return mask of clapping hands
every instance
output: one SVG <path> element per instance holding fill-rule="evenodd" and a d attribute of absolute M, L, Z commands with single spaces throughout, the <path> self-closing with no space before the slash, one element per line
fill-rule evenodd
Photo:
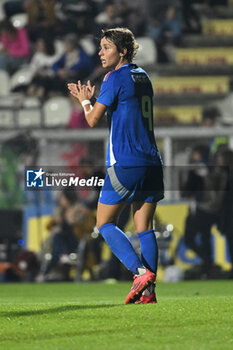
<path fill-rule="evenodd" d="M 70 83 L 67 85 L 70 92 L 73 96 L 79 99 L 80 103 L 85 100 L 90 100 L 94 95 L 95 91 L 95 87 L 94 85 L 92 86 L 89 79 L 87 82 L 87 85 L 82 85 L 80 79 L 77 84 L 71 83 Z"/>

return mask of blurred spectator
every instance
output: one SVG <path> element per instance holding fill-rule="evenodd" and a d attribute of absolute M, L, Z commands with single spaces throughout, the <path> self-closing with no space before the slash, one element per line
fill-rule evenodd
<path fill-rule="evenodd" d="M 9 18 L 14 15 L 17 14 L 26 12 L 25 11 L 24 3 L 31 1 L 29 0 L 8 0 L 10 1 L 6 1 L 3 5 L 4 11 L 7 18 Z"/>
<path fill-rule="evenodd" d="M 185 244 L 199 256 L 202 260 L 202 265 L 201 272 L 205 276 L 210 276 L 212 272 L 213 266 L 211 243 L 211 226 L 217 222 L 217 218 L 223 201 L 224 190 L 226 185 L 226 176 L 220 167 L 216 166 L 207 167 L 205 152 L 203 154 L 203 149 L 199 147 L 199 149 L 195 148 L 192 154 L 191 163 L 195 165 L 194 170 L 190 171 L 187 181 L 183 189 L 188 197 L 194 200 L 193 205 L 190 205 L 189 213 L 186 219 L 184 236 Z M 197 240 L 197 236 L 199 236 L 199 243 Z"/>
<path fill-rule="evenodd" d="M 192 148 L 189 164 L 193 167 L 188 171 L 186 179 L 181 180 L 182 184 L 181 194 L 184 197 L 192 199 L 195 201 L 200 201 L 202 196 L 202 192 L 204 189 L 204 179 L 208 172 L 208 167 L 207 167 L 209 160 L 209 147 L 204 144 L 199 144 Z"/>
<path fill-rule="evenodd" d="M 58 57 L 58 54 L 56 54 L 55 49 L 54 43 L 53 39 L 49 36 L 48 35 L 45 37 L 41 37 L 37 40 L 36 45 L 36 50 L 31 60 L 29 68 L 32 78 L 36 75 L 36 74 L 41 73 L 41 75 L 46 74 L 48 69 L 52 66 Z"/>
<path fill-rule="evenodd" d="M 226 149 L 222 151 L 217 155 L 217 160 L 218 164 L 226 174 L 226 184 L 221 208 L 219 213 L 218 222 L 218 227 L 222 234 L 226 235 L 226 238 L 229 250 L 231 265 L 230 278 L 233 278 L 233 150 Z"/>
<path fill-rule="evenodd" d="M 146 17 L 147 13 L 146 8 L 146 2 L 139 0 L 115 0 L 106 2 L 105 6 L 104 11 L 98 14 L 95 19 L 96 23 L 100 29 L 104 29 L 118 27 L 126 27 L 133 31 L 135 36 L 143 36 L 145 32 L 146 27 L 145 22 L 146 24 Z"/>
<path fill-rule="evenodd" d="M 0 54 L 0 69 L 4 70 L 11 74 L 13 73 L 24 64 L 28 62 L 30 54 L 30 45 L 27 34 L 26 30 L 23 28 L 18 28 L 20 29 L 15 28 L 9 20 L 3 20 L 0 24 L 1 39 L 2 47 Z"/>
<path fill-rule="evenodd" d="M 78 79 L 82 80 L 89 74 L 92 72 L 93 68 L 92 60 L 81 47 L 78 43 L 78 39 L 76 35 L 71 33 L 64 37 L 65 52 L 54 64 L 52 68 L 56 75 L 62 80 L 73 79 Z"/>
<path fill-rule="evenodd" d="M 63 84 L 68 80 L 74 79 L 76 82 L 78 79 L 83 80 L 93 70 L 93 66 L 91 58 L 86 53 L 81 47 L 78 43 L 78 40 L 75 34 L 69 34 L 64 38 L 65 52 L 54 64 L 52 68 L 56 76 L 55 85 L 59 84 L 61 88 L 65 89 L 65 93 L 67 91 L 67 87 Z"/>
<path fill-rule="evenodd" d="M 38 161 L 40 154 L 40 149 L 38 140 L 31 135 L 29 130 L 18 133 L 12 137 L 7 139 L 2 145 L 1 150 L 1 156 L 5 163 L 4 170 L 0 172 L 1 193 L 0 198 L 0 207 L 4 207 L 21 208 L 23 204 L 34 205 L 38 208 L 38 216 L 40 216 L 39 207 L 42 204 L 53 204 L 53 199 L 51 191 L 48 189 L 44 191 L 29 191 L 25 190 L 25 166 L 30 168 L 38 165 Z"/>
<path fill-rule="evenodd" d="M 42 264 L 41 272 L 37 279 L 40 282 L 51 278 L 51 275 L 55 268 L 63 267 L 63 278 L 67 280 L 70 279 L 69 272 L 72 262 L 69 257 L 71 253 L 77 254 L 77 258 L 73 261 L 77 266 L 76 280 L 81 280 L 81 276 L 84 269 L 87 268 L 91 271 L 91 267 L 97 262 L 95 248 L 97 240 L 93 244 L 91 237 L 91 233 L 95 224 L 95 213 L 90 210 L 86 205 L 81 204 L 78 200 L 77 193 L 74 188 L 68 188 L 63 190 L 59 198 L 59 204 L 50 222 L 47 224 L 47 228 L 51 231 L 51 235 L 45 243 L 43 254 L 44 256 L 44 261 Z M 45 258 L 46 256 L 46 252 L 51 252 L 52 258 L 47 262 Z"/>
<path fill-rule="evenodd" d="M 72 189 L 68 188 L 68 189 L 63 190 L 59 198 L 59 204 L 51 220 L 47 225 L 47 228 L 51 230 L 52 237 L 50 237 L 51 251 L 51 260 L 42 265 L 42 269 L 41 273 L 38 277 L 38 280 L 41 281 L 45 280 L 50 272 L 56 267 L 58 266 L 61 256 L 65 254 L 66 255 L 76 251 L 78 244 L 78 240 L 74 232 L 75 212 L 74 208 L 77 203 L 77 193 Z M 69 276 L 64 276 L 67 278 Z"/>
<path fill-rule="evenodd" d="M 156 44 L 158 52 L 158 62 L 164 63 L 170 61 L 169 57 L 172 53 L 166 52 L 166 45 L 179 45 L 180 39 L 182 32 L 182 14 L 180 2 L 179 0 L 148 0 L 148 24 L 147 28 L 148 34 L 154 41 Z"/>
<path fill-rule="evenodd" d="M 220 112 L 218 108 L 214 106 L 210 106 L 203 109 L 202 118 L 202 126 L 211 127 L 211 126 L 215 126 L 217 121 L 220 116 Z"/>
<path fill-rule="evenodd" d="M 80 243 L 78 249 L 78 253 L 79 259 L 77 267 L 77 272 L 75 280 L 79 282 L 82 278 L 81 275 L 86 263 L 92 278 L 99 278 L 99 269 L 101 269 L 102 263 L 102 259 L 101 255 L 103 240 L 102 236 L 95 231 L 94 232 L 94 236 L 90 234 L 93 230 L 96 223 L 96 209 L 101 188 L 100 186 L 87 186 L 82 188 L 79 197 L 81 201 L 83 208 L 86 208 L 86 213 L 88 213 L 88 222 L 85 224 L 87 225 L 89 221 L 89 233 L 82 237 L 79 233 Z M 82 158 L 79 165 L 77 174 L 80 178 L 89 179 L 93 178 L 104 179 L 105 175 L 100 167 L 94 165 L 90 158 Z M 93 271 L 94 265 L 97 270 Z M 81 230 L 85 232 L 85 228 Z"/>
<path fill-rule="evenodd" d="M 115 7 L 116 15 L 122 19 L 123 26 L 125 26 L 132 30 L 135 36 L 144 36 L 146 28 L 147 16 L 147 1 L 135 0 L 114 0 L 114 3 L 113 1 Z"/>
<path fill-rule="evenodd" d="M 201 33 L 202 29 L 202 27 L 200 17 L 198 13 L 193 6 L 193 4 L 197 1 L 193 0 L 188 0 L 190 1 L 185 0 L 181 0 L 182 2 L 182 15 L 184 23 L 184 32 L 189 33 L 194 33 L 198 34 Z"/>
<path fill-rule="evenodd" d="M 31 41 L 34 42 L 42 35 L 46 35 L 49 33 L 50 35 L 55 34 L 56 28 L 55 4 L 55 0 L 29 0 L 31 1 L 26 0 L 24 3 L 24 7 L 26 12 L 28 16 L 28 25 L 27 27 L 29 35 Z"/>
<path fill-rule="evenodd" d="M 66 83 L 69 81 L 74 81 L 81 80 L 85 79 L 92 70 L 93 69 L 93 65 L 91 57 L 87 55 L 85 51 L 79 46 L 76 35 L 74 34 L 68 34 L 64 39 L 64 45 L 65 51 L 63 55 L 59 57 L 57 61 L 52 65 L 52 71 L 50 75 L 45 76 L 41 76 L 36 79 L 36 84 L 38 88 L 39 93 L 38 97 L 42 98 L 47 98 L 50 94 L 55 92 L 58 93 L 67 94 L 67 87 Z"/>
<path fill-rule="evenodd" d="M 32 58 L 28 69 L 30 73 L 31 77 L 31 81 L 27 89 L 27 95 L 40 97 L 40 89 L 43 84 L 46 77 L 50 77 L 52 74 L 52 66 L 58 58 L 58 53 L 57 55 L 55 51 L 54 40 L 49 36 L 45 36 L 47 37 L 42 37 L 37 40 L 36 45 L 36 50 Z"/>
<path fill-rule="evenodd" d="M 123 25 L 123 21 L 121 17 L 118 16 L 116 10 L 116 6 L 114 3 L 110 2 L 107 2 L 105 6 L 104 11 L 98 14 L 94 19 L 97 27 L 96 30 L 95 30 L 99 37 L 101 33 L 102 28 L 103 29 L 112 28 Z"/>
<path fill-rule="evenodd" d="M 94 30 L 94 23 L 93 18 L 97 15 L 96 8 L 96 1 L 90 0 L 78 0 L 80 1 L 72 0 L 58 0 L 56 4 L 55 12 L 56 10 L 56 16 L 59 20 L 59 34 L 62 35 L 73 32 L 80 36 L 87 34 L 93 34 Z"/>
<path fill-rule="evenodd" d="M 69 96 L 72 104 L 72 109 L 70 117 L 68 124 L 68 128 L 73 129 L 78 129 L 89 128 L 89 126 L 86 120 L 84 112 L 79 100 L 70 94 Z"/>

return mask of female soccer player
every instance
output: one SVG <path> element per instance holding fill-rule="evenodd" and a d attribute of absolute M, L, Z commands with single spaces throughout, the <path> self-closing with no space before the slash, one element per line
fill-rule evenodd
<path fill-rule="evenodd" d="M 87 85 L 82 85 L 79 80 L 77 84 L 67 84 L 71 94 L 79 99 L 84 109 L 86 120 L 91 127 L 95 126 L 106 111 L 108 119 L 110 132 L 106 163 L 107 173 L 99 199 L 97 211 L 97 227 L 112 251 L 118 258 L 134 274 L 134 281 L 130 292 L 126 299 L 125 303 L 156 303 L 156 298 L 154 290 L 156 276 L 158 251 L 156 239 L 152 224 L 157 202 L 162 199 L 164 195 L 161 159 L 156 144 L 153 131 L 153 91 L 151 82 L 146 72 L 142 69 L 131 63 L 136 53 L 138 46 L 131 31 L 125 28 L 116 28 L 102 31 L 102 35 L 99 54 L 103 67 L 112 69 L 104 78 L 99 96 L 93 107 L 90 102 L 96 88 L 88 80 Z M 120 214 L 127 202 L 132 203 L 133 217 L 141 248 L 141 258 L 138 257 L 126 235 L 117 226 L 117 221 Z"/>

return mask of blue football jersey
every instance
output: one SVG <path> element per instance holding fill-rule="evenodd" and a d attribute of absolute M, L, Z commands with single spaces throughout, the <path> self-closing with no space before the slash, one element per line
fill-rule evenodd
<path fill-rule="evenodd" d="M 130 63 L 123 66 L 117 70 L 109 72 L 105 77 L 102 84 L 99 96 L 97 101 L 107 106 L 107 114 L 109 126 L 109 139 L 106 162 L 107 167 L 117 163 L 122 166 L 139 166 L 160 164 L 160 155 L 157 148 L 154 136 L 153 117 L 153 90 L 151 81 L 148 75 L 142 68 Z"/>

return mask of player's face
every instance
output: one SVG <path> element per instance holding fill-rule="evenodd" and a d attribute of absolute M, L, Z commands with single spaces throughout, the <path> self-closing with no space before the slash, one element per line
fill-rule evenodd
<path fill-rule="evenodd" d="M 103 37 L 100 43 L 100 49 L 99 54 L 102 65 L 105 68 L 112 68 L 116 69 L 120 67 L 123 63 L 123 58 L 124 60 L 123 54 L 118 51 L 116 46 L 112 41 L 107 39 L 104 37 Z"/>

